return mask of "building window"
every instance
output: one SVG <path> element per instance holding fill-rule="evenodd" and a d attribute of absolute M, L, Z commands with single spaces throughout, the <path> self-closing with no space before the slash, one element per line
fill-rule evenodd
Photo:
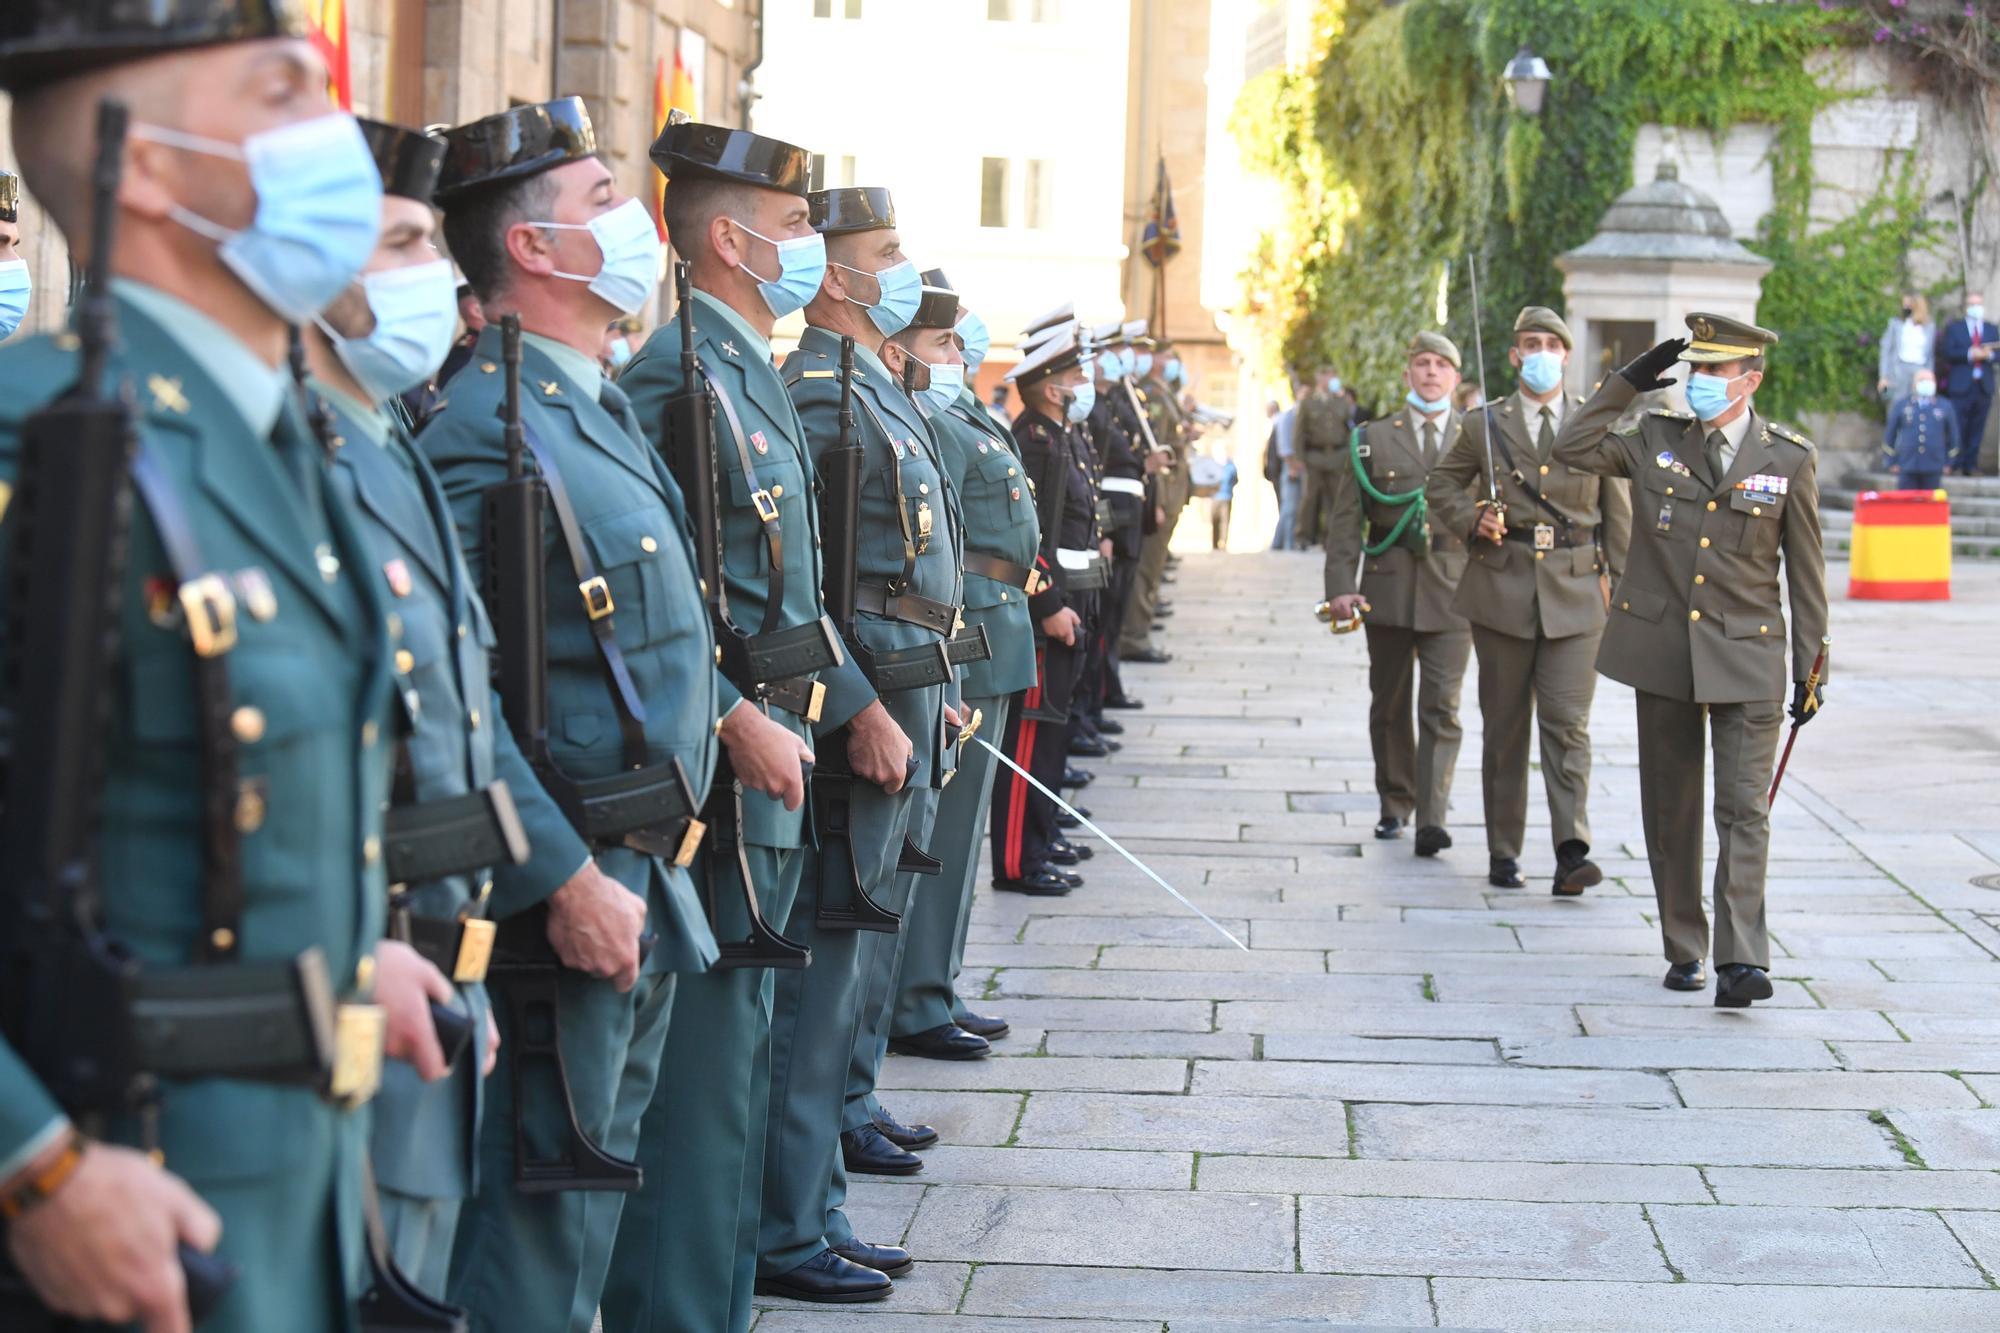
<path fill-rule="evenodd" d="M 1053 171 L 1052 164 L 1041 160 L 1029 160 L 1025 163 L 1023 211 L 1024 225 L 1029 228 L 1044 228 L 1051 224 Z"/>
<path fill-rule="evenodd" d="M 1010 21 L 1014 18 L 1013 9 L 1013 0 L 988 0 L 988 21 Z"/>
<path fill-rule="evenodd" d="M 982 158 L 981 227 L 1002 228 L 1008 226 L 1009 163 L 1005 158 Z"/>

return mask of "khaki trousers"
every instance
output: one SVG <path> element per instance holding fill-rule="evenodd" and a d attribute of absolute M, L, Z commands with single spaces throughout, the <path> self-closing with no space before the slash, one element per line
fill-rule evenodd
<path fill-rule="evenodd" d="M 1768 790 L 1783 720 L 1783 706 L 1778 701 L 1706 705 L 1640 692 L 1636 692 L 1642 813 L 1650 865 L 1660 912 L 1665 955 L 1673 963 L 1701 960 L 1711 943 L 1702 897 L 1703 826 L 1701 804 L 1707 748 L 1712 744 L 1716 769 L 1713 817 L 1719 839 L 1713 891 L 1715 911 L 1712 957 L 1715 964 L 1740 963 L 1769 968 L 1764 888 L 1769 847 Z"/>
<path fill-rule="evenodd" d="M 1529 741 L 1531 722 L 1538 728 L 1541 771 L 1550 811 L 1552 843 L 1558 849 L 1571 840 L 1590 844 L 1587 804 L 1592 759 L 1588 726 L 1597 675 L 1595 666 L 1602 630 L 1558 639 L 1517 637 L 1475 624 L 1471 630 L 1479 666 L 1478 690 L 1483 726 L 1481 777 L 1489 857 L 1514 859 L 1522 855 L 1530 780 Z"/>
<path fill-rule="evenodd" d="M 1365 625 L 1370 659 L 1370 736 L 1381 815 L 1406 820 L 1414 816 L 1418 827 L 1444 827 L 1462 732 L 1457 714 L 1462 680 L 1471 649 L 1471 635 L 1466 629 L 1427 633 L 1396 627 Z M 1415 682 L 1415 728 L 1411 718 L 1413 678 Z"/>
<path fill-rule="evenodd" d="M 1133 579 L 1120 630 L 1118 650 L 1121 657 L 1143 653 L 1152 647 L 1151 632 L 1160 586 L 1165 571 L 1176 510 L 1169 509 L 1169 520 L 1155 531 L 1143 537 L 1136 575 Z"/>

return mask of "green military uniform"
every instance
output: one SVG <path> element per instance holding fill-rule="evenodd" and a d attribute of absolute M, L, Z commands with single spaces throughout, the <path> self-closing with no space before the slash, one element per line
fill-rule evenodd
<path fill-rule="evenodd" d="M 645 762 L 678 761 L 696 793 L 706 790 L 715 766 L 715 721 L 741 698 L 716 672 L 714 636 L 698 593 L 686 513 L 679 488 L 641 432 L 626 394 L 605 379 L 594 357 L 530 331 L 523 335 L 522 418 L 535 452 L 528 465 L 547 476 L 542 459 L 558 472 L 588 557 L 610 596 L 611 614 L 589 617 L 560 523 L 550 522 L 547 539 L 548 745 L 554 763 L 570 778 L 605 778 L 626 768 L 622 713 L 597 636 L 607 624 L 641 703 Z M 658 937 L 636 989 L 620 995 L 609 981 L 562 972 L 558 1033 L 578 1121 L 585 1134 L 614 1157 L 630 1158 L 660 1069 L 677 973 L 700 973 L 719 953 L 688 871 L 623 843 L 589 847 L 573 833 L 567 839 L 536 840 L 530 862 L 496 877 L 491 914 L 505 918 L 539 904 L 593 855 L 600 869 L 646 902 L 648 929 Z M 513 1179 L 517 1115 L 541 1157 L 568 1127 L 559 1104 L 528 1089 L 522 1107 L 505 1057 L 489 1082 L 489 1106 L 479 1139 L 480 1174 L 490 1184 L 465 1210 L 452 1263 L 450 1297 L 493 1328 L 591 1329 L 626 1196 L 613 1192 L 523 1193 L 505 1186 Z M 470 571 L 484 580 L 487 564 L 482 505 L 486 490 L 506 478 L 500 325 L 489 324 L 419 441 L 446 489 Z M 463 195 L 495 180 L 476 151 L 482 143 L 528 143 L 507 161 L 532 161 L 537 171 L 592 156 L 595 142 L 579 101 L 566 98 L 453 130 L 440 195 L 448 217 Z M 501 1004 L 503 1043 L 522 1040 Z"/>
<path fill-rule="evenodd" d="M 1134 386 L 1157 444 L 1173 451 L 1173 460 L 1153 477 L 1150 501 L 1164 512 L 1164 521 L 1142 538 L 1139 566 L 1121 625 L 1120 659 L 1138 658 L 1157 652 L 1152 645 L 1151 632 L 1166 570 L 1172 536 L 1180 514 L 1191 495 L 1187 444 L 1180 414 L 1171 391 L 1158 376 L 1150 373 L 1137 377 Z M 1152 340 L 1140 336 L 1133 345 L 1144 350 L 1153 346 Z"/>
<path fill-rule="evenodd" d="M 1675 964 L 1699 963 L 1711 950 L 1701 891 L 1704 727 L 1712 739 L 1716 767 L 1714 815 L 1718 836 L 1712 957 L 1719 966 L 1769 967 L 1764 898 L 1770 820 L 1766 796 L 1783 717 L 1787 634 L 1779 587 L 1781 573 L 1792 613 L 1790 680 L 1805 682 L 1828 627 L 1814 448 L 1804 437 L 1747 409 L 1726 427 L 1709 429 L 1687 412 L 1653 411 L 1622 432 L 1613 426 L 1640 390 L 1622 373 L 1611 376 L 1563 428 L 1553 457 L 1578 471 L 1631 479 L 1635 514 L 1631 545 L 1598 659 L 1599 671 L 1637 691 L 1642 809 L 1666 955 Z M 1759 357 L 1777 335 L 1720 316 L 1690 315 L 1693 341 L 1680 356 L 1696 368 Z M 1673 353 L 1669 343 L 1648 356 Z"/>
<path fill-rule="evenodd" d="M 1300 550 L 1324 539 L 1332 517 L 1334 491 L 1342 473 L 1349 471 L 1348 438 L 1353 426 L 1353 409 L 1344 396 L 1332 387 L 1316 384 L 1298 404 L 1295 431 L 1295 447 L 1304 464 L 1303 490 L 1293 538 Z"/>

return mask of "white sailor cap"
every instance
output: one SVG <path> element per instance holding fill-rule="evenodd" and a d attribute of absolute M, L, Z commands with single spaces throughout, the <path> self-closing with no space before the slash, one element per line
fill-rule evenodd
<path fill-rule="evenodd" d="M 1089 359 L 1075 327 L 1068 327 L 1054 337 L 1044 340 L 1026 352 L 1022 360 L 1007 374 L 1006 379 L 1024 386 L 1082 364 Z"/>
<path fill-rule="evenodd" d="M 1125 341 L 1130 342 L 1143 337 L 1147 334 L 1149 325 L 1147 319 L 1139 318 L 1127 322 L 1123 325 L 1122 334 Z"/>
<path fill-rule="evenodd" d="M 1082 329 L 1076 320 L 1070 319 L 1034 331 L 1024 336 L 1020 345 L 1024 355 L 1054 339 L 1065 334 L 1075 334 L 1081 341 L 1084 336 Z"/>
<path fill-rule="evenodd" d="M 1024 336 L 1038 333 L 1053 326 L 1075 321 L 1074 302 L 1073 301 L 1066 301 L 1037 318 L 1024 327 L 1023 332 Z"/>

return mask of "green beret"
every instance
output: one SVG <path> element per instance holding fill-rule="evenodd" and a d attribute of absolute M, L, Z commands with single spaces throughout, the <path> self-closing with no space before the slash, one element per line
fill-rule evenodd
<path fill-rule="evenodd" d="M 1529 306 L 1521 310 L 1513 326 L 1513 333 L 1518 334 L 1530 331 L 1546 332 L 1558 337 L 1566 349 L 1574 350 L 1574 342 L 1570 329 L 1561 317 L 1553 310 L 1542 306 Z"/>
<path fill-rule="evenodd" d="M 1405 358 L 1412 358 L 1421 353 L 1433 353 L 1446 359 L 1456 369 L 1462 369 L 1462 359 L 1458 347 L 1448 338 L 1441 333 L 1426 331 L 1417 334 L 1410 340 Z"/>

